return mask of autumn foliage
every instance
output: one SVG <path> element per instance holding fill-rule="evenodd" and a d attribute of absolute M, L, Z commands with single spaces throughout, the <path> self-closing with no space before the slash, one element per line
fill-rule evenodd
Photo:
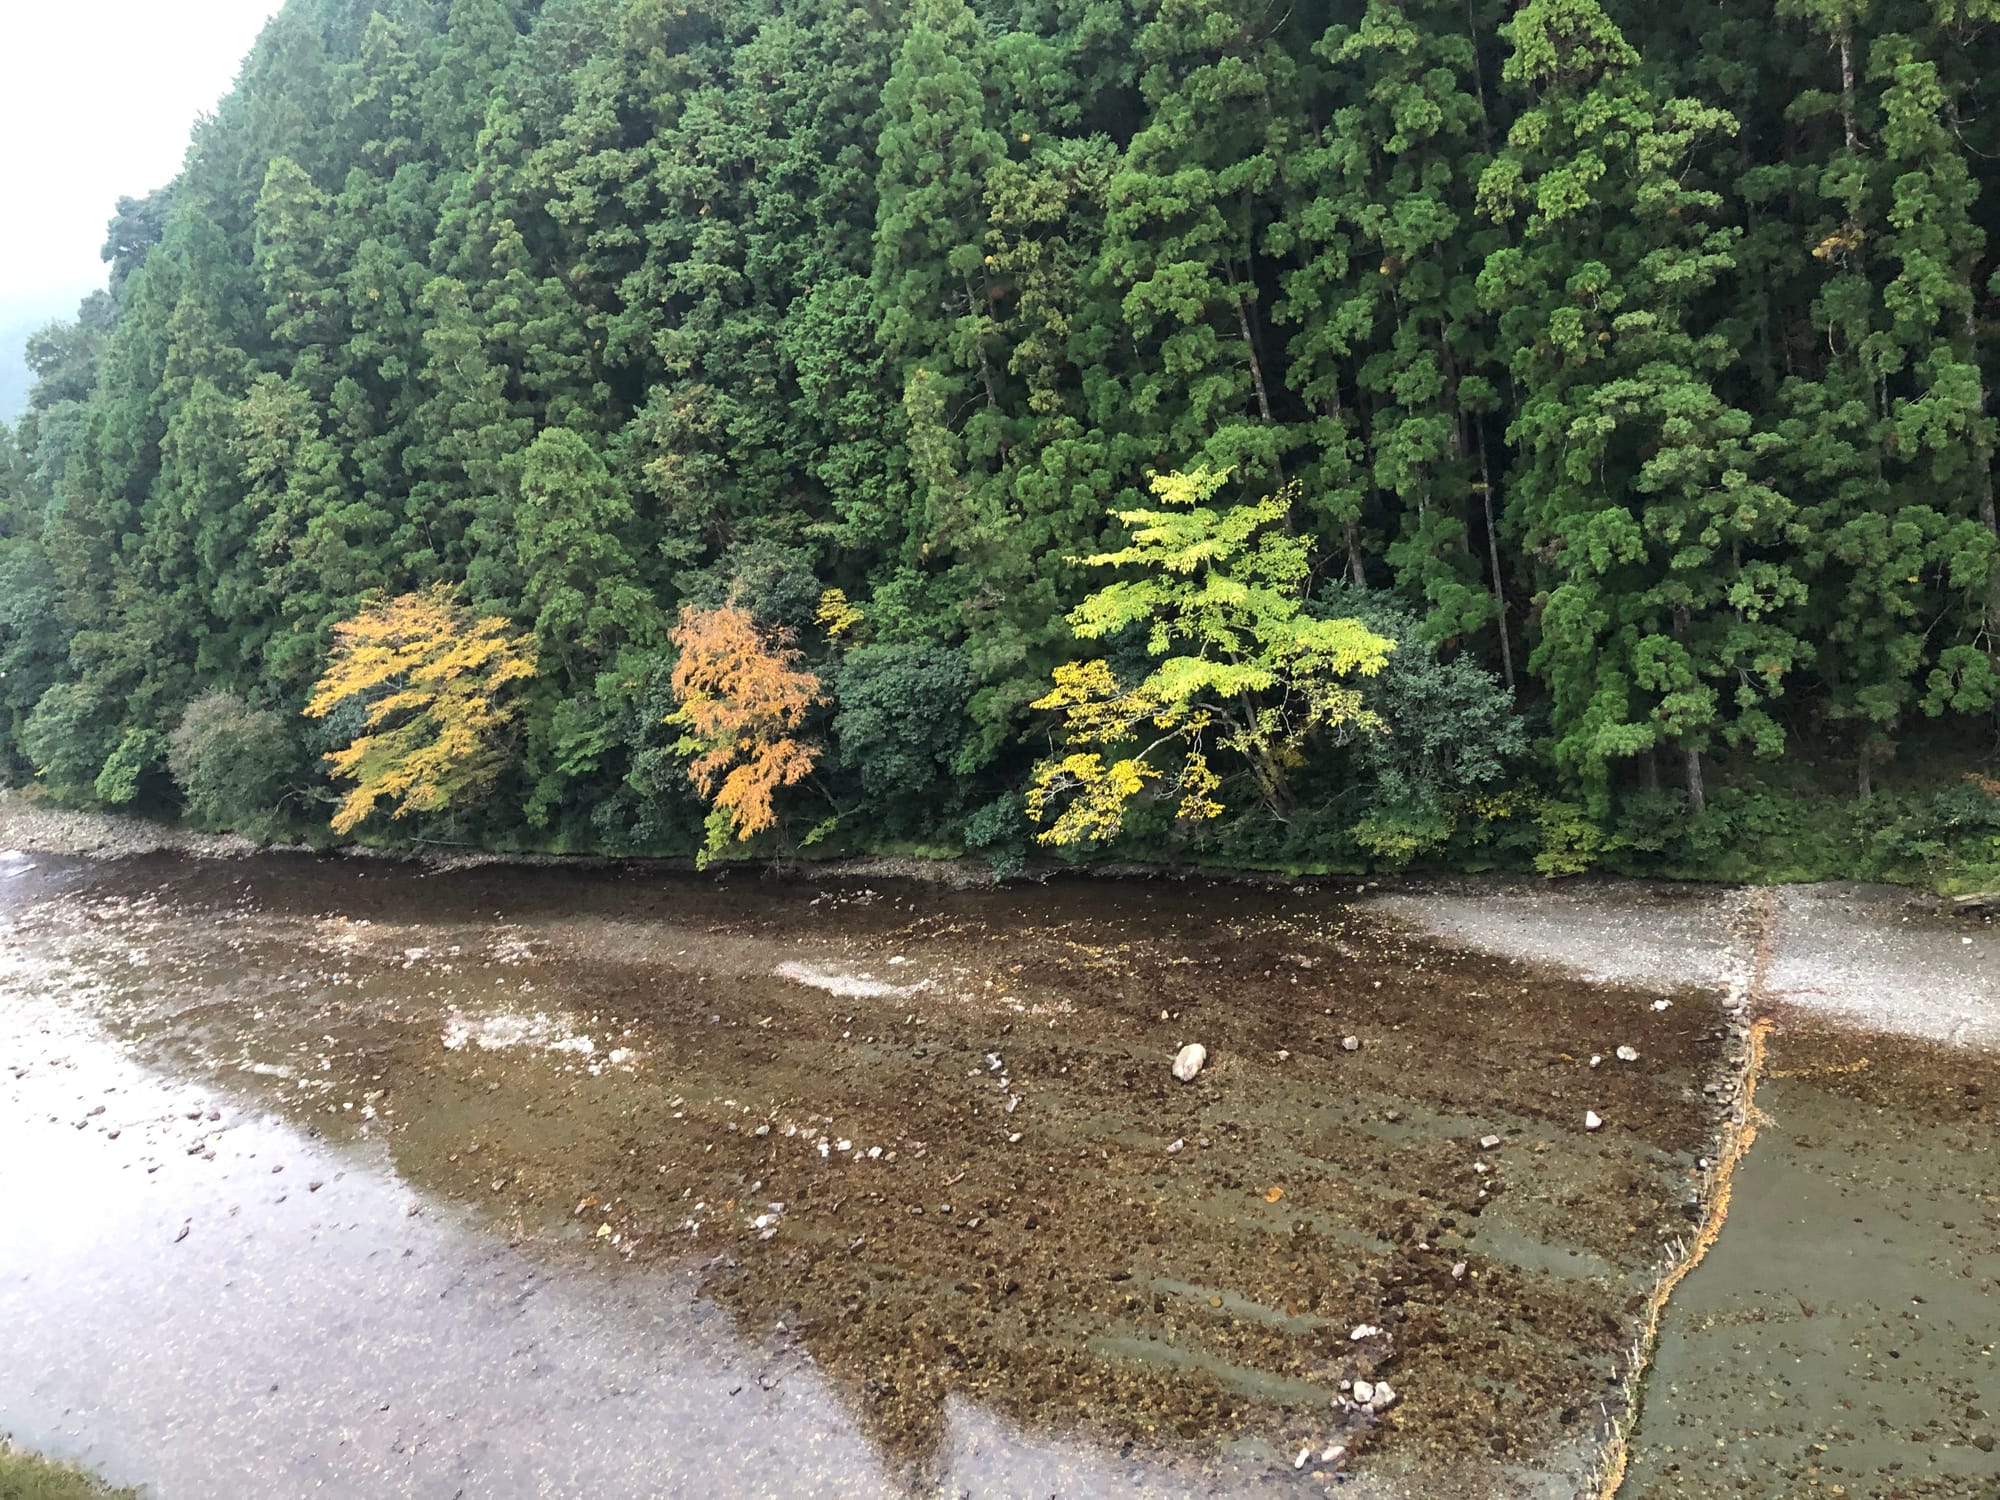
<path fill-rule="evenodd" d="M 337 778 L 355 783 L 337 807 L 331 826 L 343 834 L 363 822 L 381 802 L 389 804 L 392 816 L 444 810 L 491 786 L 505 762 L 504 734 L 516 711 L 507 687 L 535 676 L 536 657 L 531 634 L 511 635 L 506 617 L 477 617 L 441 585 L 379 603 L 335 627 L 335 647 L 304 713 L 322 719 L 356 695 L 365 697 L 364 731 L 347 747 L 325 757 Z"/>
<path fill-rule="evenodd" d="M 667 721 L 686 731 L 677 748 L 691 757 L 687 769 L 690 779 L 712 805 L 708 852 L 718 850 L 727 831 L 743 842 L 776 823 L 775 791 L 801 781 L 810 773 L 820 752 L 795 736 L 812 708 L 824 700 L 818 677 L 798 667 L 799 657 L 786 632 L 761 632 L 749 611 L 734 602 L 711 609 L 683 608 L 673 639 L 679 655 L 671 678 L 678 709 Z"/>

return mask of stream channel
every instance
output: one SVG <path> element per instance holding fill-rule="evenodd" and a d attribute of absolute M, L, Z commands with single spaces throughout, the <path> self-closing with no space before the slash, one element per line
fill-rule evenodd
<path fill-rule="evenodd" d="M 696 878 L 643 867 L 425 866 L 300 855 L 82 857 L 8 850 L 0 866 L 0 1432 L 160 1497 L 399 1496 L 1354 1495 L 1444 1500 L 1595 1495 L 1607 1439 L 1625 1413 L 1640 1309 L 1703 1213 L 1702 1166 L 1723 1136 L 1749 1008 L 1778 1023 L 1723 1233 L 1668 1304 L 1630 1441 L 1626 1496 L 2000 1496 L 2000 931 L 1931 915 L 1896 892 L 1457 883 L 1374 891 L 1079 878 L 976 890 L 885 879 Z M 1209 1054 L 1191 1083 L 1169 1071 L 1186 1042 Z"/>

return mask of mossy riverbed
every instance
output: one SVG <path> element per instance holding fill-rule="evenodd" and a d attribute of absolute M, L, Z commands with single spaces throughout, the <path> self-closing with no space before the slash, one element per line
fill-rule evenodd
<path fill-rule="evenodd" d="M 0 1314 L 18 1304 L 32 1361 L 0 1377 L 0 1411 L 36 1443 L 195 1494 L 308 1474 L 408 1494 L 446 1477 L 492 1494 L 501 1473 L 614 1485 L 644 1474 L 689 1494 L 720 1474 L 741 1494 L 1336 1492 L 1443 1497 L 1571 1495 L 1585 1482 L 1621 1393 L 1636 1309 L 1690 1223 L 1698 1162 L 1712 1150 L 1736 1044 L 1715 991 L 1657 975 L 1613 984 L 1427 937 L 1335 893 L 1160 882 L 1064 882 L 963 892 L 889 881 L 801 883 L 502 867 L 442 873 L 290 856 L 196 863 L 164 855 L 99 864 L 37 855 L 0 882 L 0 1008 L 15 1062 L 0 1077 L 0 1106 L 49 1148 L 7 1191 L 59 1193 L 65 1234 L 0 1236 Z M 91 1359 L 66 1369 L 57 1329 L 84 1317 L 96 1359 L 150 1339 L 162 1368 L 110 1383 L 79 1417 Z M 206 1443 L 186 1401 L 231 1319 L 249 1332 Z M 218 1467 L 211 1445 L 256 1433 L 253 1457 Z M 1190 1040 L 1210 1062 L 1187 1084 L 1168 1065 Z M 295 1395 L 319 1370 L 330 1395 Z"/>

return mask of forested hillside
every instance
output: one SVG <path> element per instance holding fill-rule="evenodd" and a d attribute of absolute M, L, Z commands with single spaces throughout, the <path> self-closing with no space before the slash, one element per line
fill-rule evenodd
<path fill-rule="evenodd" d="M 1010 860 L 1050 833 L 1069 847 L 1300 866 L 1600 862 L 1725 871 L 1752 846 L 1826 836 L 1806 862 L 1886 871 L 2000 831 L 2000 803 L 1980 781 L 1922 782 L 1953 754 L 1969 768 L 1992 742 L 2000 597 L 1990 408 L 2000 149 L 2000 0 L 390 0 L 288 0 L 167 189 L 117 205 L 107 292 L 32 343 L 33 407 L 0 456 L 0 763 L 59 797 L 262 828 L 343 825 L 374 836 L 614 851 L 973 848 Z"/>

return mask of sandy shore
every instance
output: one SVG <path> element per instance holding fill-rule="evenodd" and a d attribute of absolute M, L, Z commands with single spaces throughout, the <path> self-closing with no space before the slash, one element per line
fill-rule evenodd
<path fill-rule="evenodd" d="M 1870 1032 L 1937 1041 L 1987 1051 L 2000 1050 L 2000 929 L 1985 919 L 1947 915 L 1927 896 L 1892 887 L 1833 883 L 1774 890 L 1774 938 L 1765 999 L 1781 1018 L 1790 1012 Z M 1562 966 L 1599 982 L 1722 987 L 1738 892 L 1729 888 L 1608 880 L 1550 883 L 1519 880 L 1466 880 L 1382 893 L 1363 902 L 1365 906 L 1425 933 L 1493 954 Z"/>

